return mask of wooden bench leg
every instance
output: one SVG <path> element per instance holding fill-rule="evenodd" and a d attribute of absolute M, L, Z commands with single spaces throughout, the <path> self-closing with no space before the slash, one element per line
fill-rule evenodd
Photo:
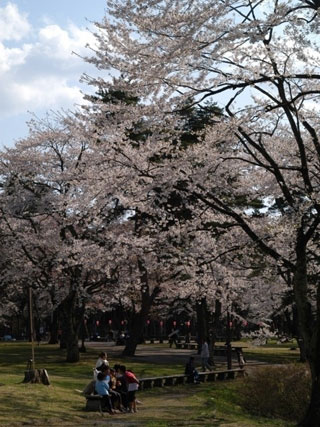
<path fill-rule="evenodd" d="M 225 374 L 227 373 L 223 372 L 219 372 L 221 373 L 218 373 L 217 378 L 219 380 L 224 380 L 225 378 Z"/>

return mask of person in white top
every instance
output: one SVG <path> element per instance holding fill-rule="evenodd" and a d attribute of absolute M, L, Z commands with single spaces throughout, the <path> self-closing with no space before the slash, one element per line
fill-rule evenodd
<path fill-rule="evenodd" d="M 207 341 L 203 341 L 201 349 L 201 358 L 203 372 L 204 370 L 205 372 L 207 367 L 209 371 L 212 369 L 209 363 L 209 349 Z"/>
<path fill-rule="evenodd" d="M 109 366 L 109 363 L 107 359 L 107 355 L 105 352 L 101 352 L 100 354 L 99 352 L 99 358 L 98 358 L 94 369 L 93 370 L 93 377 L 95 381 L 97 378 L 98 372 L 99 374 L 100 369 L 99 369 L 102 365 Z"/>
<path fill-rule="evenodd" d="M 100 354 L 99 352 L 99 357 L 96 363 L 95 367 L 96 369 L 100 367 L 100 366 L 104 364 L 104 365 L 109 366 L 109 363 L 107 359 L 107 354 L 105 352 L 101 352 Z"/>

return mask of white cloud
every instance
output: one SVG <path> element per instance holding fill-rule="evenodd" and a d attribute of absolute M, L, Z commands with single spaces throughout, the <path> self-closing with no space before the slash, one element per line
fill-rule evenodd
<path fill-rule="evenodd" d="M 87 44 L 93 45 L 95 40 L 93 35 L 88 30 L 79 28 L 74 25 L 70 24 L 67 29 L 68 30 L 63 29 L 57 25 L 48 25 L 45 27 L 40 29 L 39 34 L 39 45 L 42 49 L 43 53 L 55 59 L 69 61 L 73 51 L 79 54 L 83 53 Z"/>
<path fill-rule="evenodd" d="M 26 13 L 20 13 L 16 5 L 12 3 L 8 3 L 4 8 L 0 8 L 0 41 L 7 40 L 21 40 L 25 36 L 31 31 L 31 26 L 28 21 Z"/>
<path fill-rule="evenodd" d="M 54 76 L 49 77 L 44 77 L 27 83 L 19 82 L 11 82 L 3 92 L 4 96 L 0 98 L 0 110 L 5 114 L 6 109 L 7 110 L 11 111 L 11 115 L 17 114 L 28 111 L 34 111 L 45 108 L 46 110 L 65 107 L 66 108 L 82 102 L 82 96 L 78 87 L 69 85 L 67 81 Z"/>
<path fill-rule="evenodd" d="M 90 31 L 71 24 L 65 29 L 56 24 L 45 24 L 40 28 L 32 27 L 26 14 L 20 12 L 15 4 L 11 3 L 0 10 L 0 113 L 1 117 L 9 117 L 29 111 L 48 109 L 71 108 L 76 103 L 81 103 L 82 98 L 79 81 L 81 73 L 94 71 L 91 65 L 86 64 L 80 57 L 71 53 L 75 52 L 79 55 L 85 55 L 85 46 L 94 44 L 94 37 Z"/>
<path fill-rule="evenodd" d="M 4 73 L 9 72 L 13 67 L 24 64 L 26 59 L 32 48 L 31 44 L 25 44 L 20 48 L 6 48 L 3 43 L 0 42 L 0 76 Z"/>

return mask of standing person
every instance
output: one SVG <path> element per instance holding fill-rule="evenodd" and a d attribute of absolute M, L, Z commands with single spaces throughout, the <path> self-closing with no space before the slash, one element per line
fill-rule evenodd
<path fill-rule="evenodd" d="M 171 333 L 168 335 L 170 348 L 171 348 L 173 343 L 174 343 L 176 348 L 177 348 L 177 343 L 179 335 L 179 331 L 178 329 L 176 330 L 172 329 Z"/>
<path fill-rule="evenodd" d="M 96 363 L 95 368 L 93 368 L 93 379 L 96 380 L 97 378 L 98 373 L 107 366 L 109 366 L 109 363 L 107 359 L 107 355 L 105 352 L 101 352 L 98 356 L 99 356 Z"/>
<path fill-rule="evenodd" d="M 100 352 L 98 356 L 99 356 L 96 363 L 95 367 L 96 369 L 100 367 L 102 365 L 110 366 L 109 365 L 109 363 L 107 359 L 107 354 L 104 352 Z"/>
<path fill-rule="evenodd" d="M 128 400 L 129 408 L 130 412 L 137 412 L 135 393 L 138 390 L 139 386 L 139 381 L 136 377 L 134 373 L 132 371 L 128 371 L 124 365 L 120 366 L 120 371 L 125 379 L 127 384 L 128 396 Z"/>
<path fill-rule="evenodd" d="M 245 359 L 243 355 L 242 349 L 237 349 L 236 351 L 238 362 L 240 368 L 243 369 L 246 363 Z"/>
<path fill-rule="evenodd" d="M 110 377 L 104 373 L 100 372 L 99 372 L 97 376 L 97 380 L 95 384 L 95 390 L 97 394 L 103 397 L 103 403 L 106 408 L 111 415 L 115 414 L 110 397 L 109 389 L 109 385 Z"/>
<path fill-rule="evenodd" d="M 209 364 L 209 355 L 210 357 L 208 343 L 205 339 L 202 344 L 201 351 L 201 355 L 200 353 L 202 364 L 202 368 L 205 372 L 207 367 L 209 371 L 211 370 L 211 366 Z"/>

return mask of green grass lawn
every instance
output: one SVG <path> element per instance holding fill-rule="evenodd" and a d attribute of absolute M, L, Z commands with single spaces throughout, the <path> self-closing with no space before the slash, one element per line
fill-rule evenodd
<path fill-rule="evenodd" d="M 255 360 L 268 363 L 277 364 L 287 363 L 298 362 L 300 355 L 299 348 L 295 340 L 292 342 L 281 344 L 277 344 L 276 340 L 269 340 L 267 344 L 260 346 L 255 346 L 249 341 L 243 341 L 233 342 L 232 345 L 237 346 L 243 346 L 244 353 L 247 360 Z"/>
<path fill-rule="evenodd" d="M 52 385 L 48 387 L 43 385 L 22 384 L 27 361 L 31 352 L 29 343 L 0 343 L 0 426 L 36 425 L 47 426 L 67 425 L 74 426 L 105 424 L 107 420 L 109 425 L 137 426 L 179 426 L 183 425 L 196 426 L 289 426 L 288 422 L 250 416 L 239 405 L 239 393 L 241 393 L 241 380 L 201 384 L 159 388 L 139 393 L 139 397 L 143 402 L 138 413 L 111 416 L 107 414 L 102 418 L 99 413 L 84 412 L 85 400 L 75 389 L 82 389 L 92 379 L 92 368 L 96 360 L 97 350 L 88 348 L 87 353 L 81 355 L 81 362 L 74 364 L 64 363 L 65 354 L 58 347 L 44 344 L 36 348 L 36 368 L 47 368 Z M 138 362 L 132 359 L 112 360 L 112 363 L 120 362 L 125 364 L 141 377 L 160 375 L 182 372 L 182 365 L 149 364 Z"/>

